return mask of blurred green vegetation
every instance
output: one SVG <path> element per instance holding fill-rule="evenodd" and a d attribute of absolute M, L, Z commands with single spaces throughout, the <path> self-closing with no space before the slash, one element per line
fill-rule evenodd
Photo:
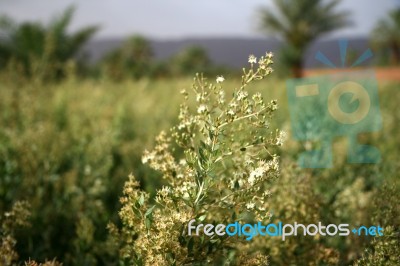
<path fill-rule="evenodd" d="M 157 174 L 141 164 L 142 150 L 152 147 L 154 138 L 160 130 L 169 128 L 175 121 L 181 100 L 180 89 L 190 87 L 190 79 L 125 81 L 118 83 L 111 81 L 78 81 L 71 79 L 58 84 L 44 86 L 33 83 L 16 84 L 11 81 L 1 81 L 0 122 L 0 212 L 5 213 L 16 201 L 23 200 L 30 202 L 30 227 L 17 230 L 15 236 L 17 242 L 16 249 L 22 261 L 30 258 L 40 261 L 56 258 L 68 265 L 114 265 L 118 260 L 118 244 L 109 239 L 106 227 L 109 221 L 118 222 L 117 215 L 123 183 L 131 172 L 141 179 L 143 189 L 151 192 L 161 186 Z M 345 163 L 346 139 L 338 139 L 334 147 L 336 161 L 334 168 L 323 170 L 298 169 L 295 165 L 297 154 L 304 149 L 299 143 L 289 140 L 280 152 L 283 171 L 280 179 L 273 185 L 272 208 L 277 220 L 309 222 L 321 221 L 328 223 L 372 224 L 382 217 L 373 214 L 382 208 L 398 210 L 399 192 L 389 200 L 379 203 L 381 207 L 370 207 L 380 196 L 383 183 L 394 186 L 400 169 L 398 158 L 400 113 L 396 101 L 400 96 L 398 84 L 381 83 L 380 87 L 381 103 L 384 126 L 381 132 L 360 136 L 362 141 L 376 146 L 382 151 L 383 161 L 376 165 L 353 165 Z M 309 265 L 318 260 L 316 253 L 340 254 L 340 257 L 330 258 L 322 265 L 333 265 L 328 261 L 340 261 L 339 265 L 351 263 L 359 257 L 372 239 L 343 238 L 315 239 L 297 237 L 281 243 L 271 239 L 271 246 L 265 248 L 275 265 L 286 265 L 297 261 L 297 265 Z M 280 106 L 274 126 L 290 131 L 284 81 L 272 78 L 251 88 L 255 91 L 260 91 L 266 99 L 277 99 Z M 380 225 L 387 226 L 399 224 L 399 216 L 388 216 Z M 226 80 L 224 86 L 229 87 L 233 80 Z"/>
<path fill-rule="evenodd" d="M 182 77 L 192 76 L 196 73 L 204 73 L 209 76 L 237 74 L 242 70 L 235 69 L 222 65 L 216 65 L 209 57 L 206 50 L 199 46 L 188 46 L 165 60 L 156 60 L 150 40 L 141 35 L 134 35 L 127 37 L 119 47 L 103 56 L 98 62 L 88 62 L 88 55 L 82 52 L 82 48 L 95 34 L 100 28 L 96 26 L 88 26 L 72 33 L 68 30 L 73 18 L 75 7 L 70 7 L 46 25 L 39 22 L 28 22 L 18 23 L 6 15 L 0 15 L 0 71 L 5 71 L 29 80 L 35 80 L 43 82 L 53 82 L 74 76 L 80 78 L 94 78 L 99 79 L 106 78 L 118 82 L 128 79 Z M 274 4 L 278 12 L 273 12 L 268 8 L 260 9 L 258 13 L 260 30 L 269 34 L 276 34 L 283 41 L 282 48 L 279 52 L 276 68 L 283 77 L 291 76 L 298 77 L 303 76 L 304 54 L 313 42 L 322 36 L 341 28 L 350 25 L 350 12 L 336 10 L 340 0 L 320 1 L 309 0 L 293 1 L 274 0 Z M 379 21 L 371 34 L 370 42 L 376 56 L 373 62 L 379 65 L 399 65 L 400 55 L 400 9 L 390 11 L 387 18 Z M 303 14 L 305 9 L 309 10 L 307 17 Z"/>
<path fill-rule="evenodd" d="M 182 77 L 186 77 L 191 76 L 196 73 L 203 73 L 209 76 L 215 76 L 218 74 L 226 74 L 234 71 L 226 67 L 220 66 L 213 64 L 204 48 L 197 46 L 190 46 L 167 59 L 163 61 L 158 61 L 154 60 L 152 47 L 150 41 L 143 36 L 135 35 L 126 40 L 120 47 L 106 54 L 98 66 L 101 70 L 100 72 L 102 76 L 107 77 L 115 81 L 120 81 L 126 79 L 139 79 L 144 77 L 155 78 Z"/>
<path fill-rule="evenodd" d="M 380 63 L 387 64 L 400 65 L 400 9 L 397 9 L 390 12 L 386 18 L 379 20 L 372 33 L 371 40 L 372 44 L 376 49 L 380 58 Z"/>
<path fill-rule="evenodd" d="M 152 60 L 153 52 L 149 41 L 143 37 L 139 36 L 133 36 L 124 42 L 122 46 L 106 55 L 101 63 L 102 67 L 102 74 L 116 81 L 128 78 L 138 79 L 155 72 L 152 66 Z"/>
<path fill-rule="evenodd" d="M 3 15 L 0 19 L 0 31 L 4 37 L 0 41 L 0 70 L 8 67 L 17 68 L 22 75 L 28 77 L 45 81 L 59 79 L 65 76 L 65 66 L 67 62 L 75 62 L 83 67 L 83 63 L 78 58 L 74 58 L 78 53 L 82 47 L 93 35 L 99 28 L 95 26 L 85 27 L 74 33 L 68 33 L 67 31 L 73 17 L 74 12 L 74 8 L 70 7 L 48 25 L 43 25 L 37 22 L 26 22 L 18 24 L 8 17 Z"/>
<path fill-rule="evenodd" d="M 83 265 L 93 265 L 93 261 L 99 260 L 106 263 L 109 251 L 105 242 L 107 234 L 106 224 L 117 217 L 118 199 L 122 191 L 122 185 L 128 173 L 133 172 L 144 179 L 143 185 L 152 190 L 155 174 L 142 168 L 140 161 L 143 149 L 151 144 L 152 137 L 160 130 L 168 126 L 177 110 L 164 99 L 169 99 L 176 104 L 178 95 L 171 93 L 179 83 L 167 85 L 163 82 L 154 83 L 146 80 L 137 83 L 125 82 L 118 85 L 106 82 L 102 83 L 87 82 L 77 83 L 72 81 L 57 85 L 44 87 L 28 84 L 16 87 L 13 83 L 0 83 L 1 96 L 0 173 L 0 212 L 7 211 L 16 200 L 27 200 L 31 205 L 31 227 L 20 232 L 18 246 L 20 256 L 25 259 L 32 258 L 42 260 L 56 257 L 68 264 Z"/>
<path fill-rule="evenodd" d="M 94 26 L 88 26 L 73 33 L 68 32 L 68 28 L 72 21 L 75 9 L 74 7 L 69 7 L 59 16 L 54 19 L 47 25 L 37 22 L 29 22 L 17 23 L 11 18 L 4 15 L 0 16 L 0 71 L 6 71 L 7 74 L 12 73 L 20 78 L 42 82 L 50 82 L 59 81 L 73 75 L 79 78 L 100 78 L 105 77 L 117 81 L 122 81 L 128 79 L 139 79 L 144 77 L 159 78 L 174 76 L 186 76 L 201 72 L 212 75 L 227 73 L 230 69 L 212 64 L 205 49 L 198 47 L 189 47 L 164 61 L 155 61 L 150 41 L 141 35 L 134 35 L 126 39 L 121 46 L 105 55 L 98 63 L 87 63 L 87 55 L 81 53 L 82 48 L 94 35 L 100 27 Z"/>
<path fill-rule="evenodd" d="M 204 50 L 194 46 L 164 62 L 154 62 L 149 41 L 139 36 L 133 37 L 92 69 L 77 57 L 79 49 L 96 31 L 97 27 L 88 27 L 73 34 L 67 34 L 67 28 L 72 19 L 73 9 L 68 9 L 62 16 L 46 27 L 37 23 L 16 24 L 3 16 L 0 27 L 9 37 L 0 41 L 0 183 L 1 265 L 17 265 L 29 260 L 43 261 L 55 259 L 67 265 L 125 265 L 119 255 L 120 243 L 110 237 L 106 226 L 110 221 L 118 225 L 119 198 L 122 193 L 123 184 L 131 172 L 141 180 L 142 188 L 152 193 L 163 184 L 156 173 L 141 164 L 143 150 L 152 147 L 155 135 L 175 124 L 181 98 L 179 91 L 184 88 L 190 89 L 192 80 L 184 76 L 204 71 L 211 77 L 228 71 L 212 65 Z M 383 82 L 379 84 L 381 109 L 384 125 L 380 132 L 360 135 L 361 142 L 377 146 L 382 153 L 383 161 L 375 165 L 352 165 L 345 162 L 346 139 L 337 139 L 334 146 L 335 164 L 333 169 L 298 169 L 295 162 L 300 151 L 304 151 L 304 144 L 289 139 L 280 151 L 282 170 L 281 176 L 272 186 L 271 208 L 277 219 L 291 222 L 314 223 L 320 221 L 327 223 L 342 223 L 372 225 L 378 223 L 386 228 L 387 236 L 378 239 L 347 237 L 318 238 L 296 237 L 284 242 L 273 238 L 265 249 L 273 265 L 399 265 L 399 182 L 400 110 L 397 103 L 400 98 L 399 82 Z M 266 81 L 252 86 L 252 90 L 261 92 L 266 99 L 277 99 L 280 108 L 272 126 L 290 132 L 285 81 L 272 77 Z M 224 83 L 225 88 L 233 88 L 235 72 Z M 31 226 L 14 228 L 20 224 L 26 224 L 25 219 Z"/>
<path fill-rule="evenodd" d="M 341 0 L 331 0 L 327 1 L 321 0 L 274 0 L 273 2 L 275 9 L 267 8 L 261 9 L 259 13 L 260 19 L 260 28 L 268 33 L 273 33 L 278 35 L 283 41 L 283 47 L 281 51 L 280 63 L 291 71 L 294 77 L 302 77 L 303 73 L 303 57 L 310 44 L 322 36 L 326 34 L 349 25 L 350 23 L 350 13 L 347 11 L 338 11 L 337 7 Z"/>

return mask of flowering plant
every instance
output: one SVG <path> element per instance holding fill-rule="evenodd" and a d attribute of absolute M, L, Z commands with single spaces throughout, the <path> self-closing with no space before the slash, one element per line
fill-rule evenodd
<path fill-rule="evenodd" d="M 192 219 L 213 224 L 242 220 L 251 221 L 267 221 L 271 215 L 268 210 L 269 182 L 279 175 L 278 157 L 270 150 L 275 146 L 281 146 L 284 136 L 283 132 L 272 131 L 269 126 L 269 122 L 278 105 L 276 101 L 265 102 L 259 92 L 250 95 L 247 87 L 251 82 L 263 79 L 272 72 L 272 53 L 268 53 L 257 60 L 252 54 L 249 58 L 250 68 L 244 69 L 240 87 L 234 90 L 232 97 L 226 100 L 226 92 L 223 87 L 224 78 L 220 75 L 216 80 L 216 84 L 208 82 L 200 73 L 196 75 L 192 88 L 195 95 L 196 106 L 194 110 L 189 103 L 191 98 L 188 91 L 182 90 L 185 101 L 180 107 L 179 123 L 171 129 L 171 134 L 161 132 L 156 139 L 156 147 L 151 151 L 145 151 L 141 160 L 152 168 L 160 172 L 167 185 L 158 190 L 154 200 L 144 191 L 140 190 L 138 181 L 131 175 L 124 188 L 124 195 L 121 199 L 122 208 L 119 214 L 124 225 L 120 233 L 114 225 L 109 227 L 124 243 L 121 252 L 123 257 L 136 265 L 181 265 L 201 263 L 207 263 L 247 265 L 265 265 L 268 257 L 257 252 L 257 245 L 239 238 L 195 236 L 187 234 L 187 224 Z M 180 158 L 176 158 L 179 152 L 184 155 Z"/>

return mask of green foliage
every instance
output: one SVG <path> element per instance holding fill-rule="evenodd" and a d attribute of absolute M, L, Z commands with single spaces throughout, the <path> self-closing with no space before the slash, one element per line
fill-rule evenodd
<path fill-rule="evenodd" d="M 27 266 L 61 266 L 64 264 L 57 262 L 55 259 L 51 261 L 46 260 L 44 263 L 38 263 L 35 261 L 30 260 L 26 261 L 24 265 Z"/>
<path fill-rule="evenodd" d="M 120 81 L 131 78 L 136 80 L 147 77 L 153 78 L 180 77 L 189 76 L 195 73 L 203 73 L 207 76 L 215 75 L 227 72 L 223 67 L 213 65 L 205 49 L 196 46 L 192 47 L 188 47 L 165 61 L 155 61 L 153 58 L 153 53 L 150 41 L 140 35 L 136 35 L 125 41 L 122 46 L 111 52 L 105 56 L 100 64 L 104 76 L 114 81 Z"/>
<path fill-rule="evenodd" d="M 2 125 L 0 132 L 0 214 L 10 209 L 13 202 L 19 199 L 29 201 L 31 205 L 31 227 L 19 230 L 15 236 L 20 261 L 31 259 L 44 262 L 46 258 L 55 258 L 69 265 L 100 265 L 117 261 L 117 253 L 107 241 L 107 223 L 117 219 L 118 201 L 126 174 L 133 171 L 147 180 L 142 185 L 151 191 L 155 174 L 139 166 L 141 150 L 151 143 L 151 133 L 169 125 L 170 118 L 177 110 L 172 109 L 162 99 L 168 98 L 174 101 L 170 91 L 164 89 L 165 84 L 146 81 L 138 83 L 124 83 L 120 85 L 109 83 L 94 84 L 90 81 L 79 83 L 71 80 L 60 85 L 44 85 L 25 84 L 16 88 L 13 83 L 2 82 L 1 89 L 0 120 Z M 145 118 L 148 113 L 155 114 L 151 119 Z M 157 110 L 153 110 L 153 105 L 159 106 Z M 143 100 L 138 102 L 137 97 Z"/>
<path fill-rule="evenodd" d="M 4 213 L 0 218 L 1 229 L 0 232 L 0 264 L 5 266 L 12 265 L 17 261 L 18 255 L 15 249 L 16 242 L 15 235 L 17 228 L 23 226 L 27 226 L 28 224 L 27 220 L 31 213 L 28 210 L 29 205 L 25 202 L 16 202 L 12 207 L 11 211 Z"/>
<path fill-rule="evenodd" d="M 306 224 L 314 224 L 318 221 L 322 221 L 326 224 L 327 220 L 321 210 L 324 205 L 323 199 L 314 188 L 316 187 L 315 177 L 308 172 L 302 171 L 290 162 L 284 162 L 281 175 L 277 182 L 271 190 L 271 199 L 270 208 L 273 212 L 273 216 L 271 222 L 277 223 L 282 220 L 288 223 L 300 222 Z M 269 256 L 271 265 L 337 265 L 339 262 L 339 251 L 326 242 L 320 236 L 291 237 L 282 241 L 280 237 L 268 237 L 265 244 L 262 247 Z"/>
<path fill-rule="evenodd" d="M 15 265 L 39 265 L 34 260 L 50 266 L 54 257 L 67 265 L 137 265 L 139 256 L 147 252 L 169 258 L 168 253 L 180 252 L 175 258 L 189 257 L 200 262 L 208 255 L 218 265 L 246 262 L 256 264 L 261 258 L 260 253 L 267 256 L 271 265 L 375 265 L 398 265 L 399 184 L 395 182 L 400 168 L 398 157 L 400 113 L 397 100 L 400 96 L 397 83 L 381 83 L 380 90 L 381 111 L 384 124 L 383 131 L 374 134 L 366 133 L 359 136 L 359 141 L 379 147 L 383 157 L 382 163 L 374 165 L 350 165 L 345 162 L 346 139 L 337 139 L 334 144 L 335 164 L 333 169 L 300 169 L 293 165 L 299 152 L 307 148 L 308 143 L 297 143 L 289 139 L 278 149 L 274 149 L 284 136 L 271 129 L 280 127 L 289 132 L 288 109 L 284 82 L 271 76 L 259 82 L 242 83 L 240 78 L 218 78 L 218 84 L 197 75 L 194 90 L 182 91 L 185 101 L 179 114 L 180 97 L 178 88 L 188 88 L 192 80 L 182 78 L 158 80 L 154 79 L 126 80 L 117 83 L 104 79 L 100 81 L 68 79 L 58 84 L 40 84 L 15 73 L 0 73 L 0 211 L 2 224 L 12 225 L 14 229 L 1 232 L 3 253 Z M 185 227 L 184 220 L 193 214 L 200 221 L 235 220 L 228 215 L 235 214 L 244 221 L 254 221 L 258 209 L 266 208 L 260 215 L 268 215 L 269 221 L 342 223 L 385 226 L 386 236 L 379 238 L 354 236 L 325 238 L 296 236 L 283 242 L 273 238 L 255 238 L 246 245 L 239 239 L 221 239 L 213 243 L 210 239 L 190 238 L 184 235 L 177 244 L 175 236 Z M 261 158 L 269 162 L 275 153 L 280 159 L 279 173 L 273 170 L 265 174 L 262 182 L 266 198 L 263 205 L 259 205 L 259 192 L 240 193 L 222 206 L 211 199 L 220 199 L 246 185 L 257 163 L 244 165 L 242 159 L 250 154 L 259 152 Z M 246 116 L 246 108 L 253 104 L 255 94 L 263 99 L 278 99 L 279 109 L 273 111 L 274 117 L 251 116 L 253 120 L 239 118 Z M 21 200 L 29 201 L 30 227 L 20 227 L 13 204 Z M 228 111 L 234 121 L 223 126 L 218 139 L 218 150 L 207 141 L 216 134 L 210 125 L 217 123 L 217 116 L 223 114 L 220 123 L 227 123 Z M 136 202 L 129 211 L 138 227 L 131 230 L 128 218 L 119 219 L 117 211 Z M 244 145 L 253 143 L 253 136 L 274 141 L 266 145 L 270 154 L 262 147 Z M 176 129 L 163 135 L 156 144 L 153 139 L 160 131 L 174 125 Z M 158 241 L 155 225 L 164 221 L 166 228 Z M 251 73 L 246 69 L 245 78 L 259 78 L 256 66 Z M 178 203 L 178 207 L 162 206 L 169 199 Z M 269 128 L 258 128 L 258 120 L 269 122 Z M 126 174 L 131 172 L 138 178 L 127 181 L 124 188 Z M 177 184 L 188 191 L 172 190 L 172 184 Z M 255 66 L 259 60 L 251 56 L 248 61 Z M 180 159 L 188 159 L 193 165 L 182 165 Z M 145 249 L 137 249 L 147 240 L 151 240 Z M 207 205 L 212 207 L 208 216 L 204 212 Z M 183 171 L 200 174 L 181 176 Z M 201 176 L 204 183 L 203 190 L 199 195 L 201 184 Z M 118 201 L 124 191 L 122 207 Z M 154 243 L 165 244 L 160 250 Z M 141 164 L 143 158 L 151 167 Z M 10 219 L 5 218 L 9 213 L 15 213 Z M 215 164 L 220 155 L 227 154 Z M 177 193 L 181 193 L 179 198 L 171 197 Z M 139 209 L 143 216 L 135 216 Z M 388 188 L 382 187 L 384 180 Z"/>
<path fill-rule="evenodd" d="M 247 87 L 254 81 L 263 79 L 271 73 L 272 54 L 267 53 L 265 57 L 261 57 L 257 64 L 251 63 L 250 70 L 245 70 L 239 88 L 234 90 L 232 99 L 225 99 L 226 92 L 223 88 L 224 77 L 217 77 L 216 84 L 210 83 L 201 75 L 196 76 L 192 88 L 195 95 L 196 105 L 194 110 L 188 106 L 189 94 L 185 89 L 181 92 L 185 98 L 185 103 L 181 105 L 178 124 L 172 128 L 171 137 L 162 131 L 156 139 L 156 145 L 153 151 L 145 151 L 141 160 L 155 170 L 160 172 L 166 184 L 162 189 L 158 189 L 154 204 L 150 199 L 149 194 L 141 190 L 139 184 L 132 175 L 125 184 L 124 195 L 121 199 L 122 207 L 120 214 L 123 225 L 122 231 L 116 236 L 123 241 L 121 252 L 123 257 L 135 265 L 200 265 L 204 264 L 227 265 L 265 265 L 268 259 L 252 244 L 241 238 L 232 238 L 194 237 L 186 233 L 186 225 L 191 219 L 214 224 L 224 223 L 232 219 L 240 221 L 267 221 L 270 216 L 267 210 L 270 182 L 279 175 L 278 160 L 272 149 L 282 144 L 282 133 L 274 132 L 269 128 L 269 121 L 277 106 L 276 100 L 266 103 L 259 92 L 250 96 Z M 183 151 L 184 156 L 175 158 L 172 141 Z"/>
<path fill-rule="evenodd" d="M 193 73 L 205 73 L 209 71 L 211 66 L 211 62 L 208 56 L 206 51 L 201 47 L 193 46 L 194 47 L 189 47 L 183 50 L 171 59 L 171 63 L 172 73 L 176 75 L 189 75 Z"/>
<path fill-rule="evenodd" d="M 124 42 L 123 46 L 107 54 L 103 61 L 103 70 L 105 75 L 113 80 L 122 80 L 126 78 L 133 78 L 138 79 L 150 75 L 152 59 L 153 52 L 149 41 L 141 36 L 133 36 Z"/>
<path fill-rule="evenodd" d="M 399 252 L 400 248 L 400 207 L 398 203 L 400 202 L 400 187 L 397 181 L 391 184 L 392 185 L 386 184 L 380 189 L 376 193 L 371 210 L 371 213 L 374 213 L 373 217 L 373 221 L 375 224 L 384 225 L 384 236 L 374 239 L 369 247 L 365 251 L 360 259 L 354 265 L 361 266 L 378 266 L 382 265 L 394 266 L 400 264 L 400 256 Z"/>
<path fill-rule="evenodd" d="M 379 54 L 385 53 L 387 50 L 390 51 L 390 62 L 396 65 L 400 64 L 400 9 L 397 9 L 390 12 L 388 17 L 380 20 L 375 27 L 372 32 L 372 43 L 377 47 Z"/>
<path fill-rule="evenodd" d="M 0 218 L 0 261 L 0 265 L 5 266 L 9 266 L 20 265 L 18 262 L 19 256 L 16 250 L 16 243 L 17 245 L 16 235 L 21 228 L 30 226 L 29 220 L 31 213 L 28 209 L 30 208 L 30 204 L 26 202 L 18 201 L 12 207 L 10 211 L 4 213 Z M 29 259 L 29 260 L 25 262 L 25 266 L 61 266 L 62 264 L 57 262 L 55 259 L 51 261 L 47 261 L 43 263 L 38 264 L 38 263 Z"/>
<path fill-rule="evenodd" d="M 282 38 L 286 45 L 284 49 L 283 63 L 288 64 L 292 69 L 292 74 L 296 77 L 302 76 L 302 67 L 303 55 L 310 44 L 319 37 L 325 34 L 346 26 L 349 24 L 348 18 L 349 14 L 346 12 L 336 12 L 335 9 L 341 0 L 331 0 L 327 1 L 321 0 L 273 0 L 276 9 L 266 8 L 262 9 L 260 13 L 260 26 L 262 30 L 278 34 Z"/>
<path fill-rule="evenodd" d="M 71 34 L 67 32 L 69 26 L 72 20 L 74 8 L 69 8 L 59 17 L 46 26 L 39 23 L 31 22 L 26 22 L 17 24 L 7 17 L 2 17 L 0 21 L 0 30 L 4 31 L 5 38 L 0 40 L 0 53 L 2 61 L 1 67 L 13 63 L 21 66 L 22 74 L 29 77 L 40 80 L 51 80 L 62 77 L 65 73 L 63 68 L 65 63 L 74 59 L 81 47 L 91 38 L 98 28 L 94 26 L 87 27 Z"/>

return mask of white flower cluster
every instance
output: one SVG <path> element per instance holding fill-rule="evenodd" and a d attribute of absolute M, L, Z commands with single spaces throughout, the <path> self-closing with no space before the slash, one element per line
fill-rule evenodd
<path fill-rule="evenodd" d="M 276 139 L 276 145 L 281 146 L 282 146 L 287 137 L 287 135 L 285 131 L 279 131 L 279 133 Z"/>
<path fill-rule="evenodd" d="M 249 175 L 248 181 L 250 185 L 253 185 L 263 177 L 270 169 L 270 164 L 265 162 L 264 160 L 261 160 L 258 162 L 258 166 L 251 171 Z"/>
<path fill-rule="evenodd" d="M 250 64 L 254 64 L 257 63 L 257 59 L 254 55 L 250 55 L 248 61 Z"/>
<path fill-rule="evenodd" d="M 199 246 L 198 242 L 189 239 L 182 231 L 182 226 L 191 219 L 208 220 L 212 223 L 218 223 L 247 212 L 260 220 L 271 218 L 268 209 L 268 199 L 271 193 L 268 189 L 270 184 L 269 180 L 275 178 L 279 173 L 278 157 L 270 153 L 268 146 L 282 145 L 285 137 L 283 132 L 277 132 L 275 138 L 269 128 L 269 121 L 277 106 L 276 101 L 265 102 L 260 93 L 250 94 L 246 87 L 251 82 L 261 80 L 271 73 L 272 52 L 258 58 L 253 55 L 249 56 L 250 69 L 244 71 L 240 85 L 228 93 L 223 87 L 224 76 L 217 76 L 215 82 L 208 82 L 201 74 L 197 75 L 192 87 L 194 94 L 193 101 L 189 100 L 189 92 L 182 90 L 185 101 L 180 107 L 177 125 L 172 128 L 170 138 L 164 131 L 157 137 L 154 150 L 144 152 L 142 161 L 161 174 L 165 186 L 157 190 L 155 206 L 149 199 L 149 195 L 140 190 L 138 183 L 131 178 L 126 184 L 122 201 L 123 207 L 120 213 L 125 227 L 125 233 L 130 236 L 127 249 L 131 252 L 128 256 L 143 259 L 145 265 L 169 265 L 168 258 L 173 257 L 174 263 L 181 265 L 193 260 L 189 250 L 198 250 L 207 245 L 219 251 L 206 256 L 219 256 L 222 249 L 236 248 L 241 258 L 250 258 L 257 248 L 252 244 L 242 242 L 237 240 L 222 242 L 207 239 Z M 182 157 L 175 159 L 176 155 L 181 153 Z M 226 99 L 226 95 L 233 96 Z M 241 248 L 248 247 L 247 251 Z"/>
<path fill-rule="evenodd" d="M 217 83 L 221 83 L 226 79 L 222 76 L 217 76 L 216 81 Z"/>
<path fill-rule="evenodd" d="M 208 112 L 208 107 L 206 105 L 202 104 L 198 107 L 197 111 L 199 114 L 203 114 Z"/>

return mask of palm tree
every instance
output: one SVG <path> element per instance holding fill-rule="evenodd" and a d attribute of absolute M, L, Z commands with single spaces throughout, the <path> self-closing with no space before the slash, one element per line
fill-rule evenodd
<path fill-rule="evenodd" d="M 153 55 L 152 47 L 150 41 L 143 36 L 139 35 L 135 35 L 131 37 L 123 44 L 122 51 L 125 56 L 129 57 L 134 61 L 142 62 L 146 62 L 150 61 Z"/>
<path fill-rule="evenodd" d="M 273 0 L 276 10 L 263 8 L 260 13 L 261 21 L 260 25 L 262 30 L 278 34 L 285 43 L 281 59 L 292 68 L 292 74 L 296 77 L 302 77 L 303 61 L 303 55 L 310 44 L 319 37 L 325 34 L 346 26 L 350 24 L 348 18 L 350 13 L 346 12 L 336 12 L 335 9 L 341 0 Z"/>
<path fill-rule="evenodd" d="M 0 53 L 2 62 L 4 65 L 12 58 L 22 65 L 25 71 L 28 75 L 32 75 L 32 69 L 35 60 L 39 61 L 41 65 L 49 67 L 54 67 L 51 72 L 56 72 L 60 70 L 55 65 L 59 66 L 76 56 L 81 47 L 89 40 L 99 28 L 95 26 L 86 27 L 74 33 L 68 33 L 67 30 L 72 20 L 75 8 L 69 7 L 62 15 L 47 26 L 45 26 L 39 23 L 29 22 L 18 24 L 11 19 L 4 16 L 0 18 L 0 30 L 2 37 L 0 40 Z"/>
<path fill-rule="evenodd" d="M 135 35 L 130 37 L 118 48 L 105 55 L 103 59 L 103 69 L 106 75 L 115 80 L 120 80 L 127 76 L 137 79 L 148 75 L 150 70 L 152 61 L 153 53 L 151 42 L 143 36 Z"/>
<path fill-rule="evenodd" d="M 386 48 L 387 47 L 389 48 L 391 55 L 391 59 L 392 63 L 396 65 L 400 63 L 400 9 L 397 9 L 390 12 L 388 17 L 379 21 L 374 29 L 372 33 L 373 40 L 376 44 L 378 46 Z"/>
<path fill-rule="evenodd" d="M 178 75 L 186 75 L 194 73 L 207 72 L 211 65 L 211 61 L 205 49 L 199 46 L 190 46 L 180 52 L 171 59 L 172 64 L 173 72 Z"/>

